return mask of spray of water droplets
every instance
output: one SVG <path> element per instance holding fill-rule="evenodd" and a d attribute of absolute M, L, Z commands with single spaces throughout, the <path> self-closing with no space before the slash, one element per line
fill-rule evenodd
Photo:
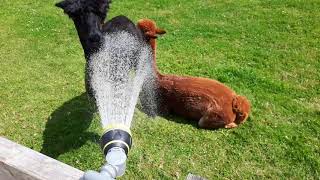
<path fill-rule="evenodd" d="M 105 127 L 109 124 L 122 124 L 130 127 L 134 112 L 135 106 L 136 105 L 141 88 L 146 79 L 150 81 L 153 72 L 151 67 L 152 57 L 151 49 L 146 44 L 139 41 L 127 32 L 119 32 L 118 33 L 108 34 L 105 37 L 105 41 L 99 52 L 95 54 L 90 58 L 89 67 L 89 71 L 91 78 L 90 82 L 94 93 L 99 114 L 101 118 L 102 125 Z"/>

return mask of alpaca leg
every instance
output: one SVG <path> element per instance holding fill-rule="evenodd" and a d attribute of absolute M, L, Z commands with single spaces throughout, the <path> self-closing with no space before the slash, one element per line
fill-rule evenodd
<path fill-rule="evenodd" d="M 225 126 L 225 123 L 219 115 L 215 113 L 211 112 L 210 112 L 206 114 L 199 120 L 198 125 L 201 128 L 210 129 L 214 129 L 221 128 Z"/>
<path fill-rule="evenodd" d="M 200 119 L 198 123 L 198 126 L 201 128 L 206 128 L 204 129 L 209 128 L 209 123 L 207 119 L 208 118 L 204 116 L 201 118 Z"/>
<path fill-rule="evenodd" d="M 236 128 L 238 125 L 236 123 L 232 122 L 233 123 L 230 123 L 226 125 L 225 124 L 225 128 L 229 129 L 234 128 Z"/>

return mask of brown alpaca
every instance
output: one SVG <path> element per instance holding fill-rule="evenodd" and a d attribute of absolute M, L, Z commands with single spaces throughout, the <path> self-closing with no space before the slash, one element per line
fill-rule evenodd
<path fill-rule="evenodd" d="M 159 72 L 156 65 L 156 39 L 158 34 L 164 34 L 166 31 L 157 28 L 154 21 L 147 19 L 138 20 L 137 26 L 141 29 L 145 36 L 148 43 L 150 43 L 154 56 L 153 63 L 153 67 L 157 77 L 157 84 L 160 96 L 160 108 L 162 111 L 175 113 L 184 117 L 197 120 L 200 128 L 234 128 L 247 120 L 250 110 L 250 103 L 245 97 L 237 95 L 232 89 L 217 81 L 205 78 L 170 75 L 164 75 Z"/>

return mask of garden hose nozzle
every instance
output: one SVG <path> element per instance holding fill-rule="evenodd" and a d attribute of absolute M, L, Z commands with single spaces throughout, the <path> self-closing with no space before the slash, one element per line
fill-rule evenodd
<path fill-rule="evenodd" d="M 132 145 L 132 140 L 131 133 L 129 129 L 122 128 L 119 126 L 114 126 L 114 128 L 107 128 L 104 134 L 102 135 L 101 140 L 101 147 L 104 154 L 105 155 L 107 155 L 108 151 L 113 148 L 116 147 L 122 148 L 125 152 L 126 155 L 128 155 L 128 153 Z"/>
<path fill-rule="evenodd" d="M 103 134 L 101 138 L 101 147 L 105 156 L 106 164 L 101 168 L 100 172 L 91 171 L 87 171 L 84 175 L 84 180 L 111 180 L 115 179 L 120 176 L 121 176 L 125 173 L 126 165 L 126 160 L 130 149 L 132 145 L 132 139 L 130 130 L 128 127 L 121 125 L 110 125 L 105 128 L 105 132 Z"/>

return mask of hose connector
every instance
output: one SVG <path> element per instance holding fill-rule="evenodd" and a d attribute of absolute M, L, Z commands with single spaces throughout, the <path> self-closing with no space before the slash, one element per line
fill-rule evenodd
<path fill-rule="evenodd" d="M 106 164 L 101 168 L 100 172 L 90 171 L 85 172 L 83 180 L 113 180 L 121 176 L 125 173 L 126 165 L 126 160 L 130 149 L 132 145 L 132 140 L 131 133 L 130 129 L 126 126 L 122 125 L 108 125 L 105 130 L 101 138 L 101 147 L 105 156 Z"/>

